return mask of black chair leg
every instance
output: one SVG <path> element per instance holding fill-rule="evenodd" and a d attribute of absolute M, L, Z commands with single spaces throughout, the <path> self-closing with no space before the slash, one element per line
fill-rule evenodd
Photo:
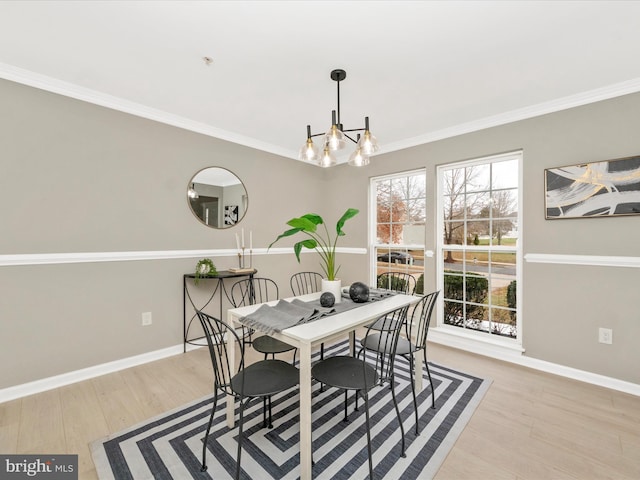
<path fill-rule="evenodd" d="M 266 395 L 263 399 L 263 428 L 273 428 L 272 421 L 272 417 L 271 398 L 270 396 L 266 397 Z"/>
<path fill-rule="evenodd" d="M 240 401 L 239 429 L 238 441 L 237 460 L 235 480 L 240 480 L 241 462 L 241 451 L 242 447 L 243 427 L 243 423 L 244 409 L 245 405 L 242 398 L 241 396 Z"/>
<path fill-rule="evenodd" d="M 348 413 L 347 408 L 348 396 L 348 392 L 349 391 L 345 390 L 345 394 L 344 411 L 344 417 L 343 421 L 346 422 L 348 422 Z"/>
<path fill-rule="evenodd" d="M 430 384 L 431 388 L 432 396 L 432 408 L 435 409 L 435 393 L 432 379 L 428 363 L 426 359 L 426 351 L 425 353 L 425 364 Z"/>
<path fill-rule="evenodd" d="M 390 381 L 393 401 L 397 416 L 401 431 L 401 439 L 402 443 L 401 452 L 401 457 L 406 458 L 405 447 L 405 434 L 402 420 L 400 414 L 399 408 L 397 402 L 395 391 L 395 380 L 392 375 Z"/>
<path fill-rule="evenodd" d="M 366 418 L 367 444 L 368 451 L 369 467 L 369 476 L 370 480 L 374 479 L 373 473 L 372 452 L 371 443 L 370 424 L 369 409 L 368 398 L 368 394 L 364 393 L 364 398 Z"/>
<path fill-rule="evenodd" d="M 203 443 L 203 447 L 202 462 L 201 471 L 207 471 L 206 459 L 206 455 L 208 438 L 217 406 L 217 388 L 214 392 L 214 399 L 211 413 Z"/>
<path fill-rule="evenodd" d="M 419 419 L 417 407 L 417 403 L 415 387 L 415 373 L 414 375 L 415 367 L 415 363 L 414 356 L 410 354 L 406 357 L 405 357 L 408 361 L 410 365 L 410 380 L 412 391 L 414 408 L 415 420 L 415 427 L 416 435 L 419 435 Z"/>
<path fill-rule="evenodd" d="M 325 359 L 324 358 L 324 343 L 321 343 L 320 356 L 321 360 Z M 324 384 L 321 383 L 320 390 L 320 392 L 324 392 Z"/>

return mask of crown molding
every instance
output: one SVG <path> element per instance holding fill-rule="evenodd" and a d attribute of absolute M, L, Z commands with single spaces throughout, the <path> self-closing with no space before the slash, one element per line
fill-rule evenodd
<path fill-rule="evenodd" d="M 29 86 L 115 110 L 205 135 L 281 156 L 291 158 L 295 158 L 297 154 L 287 149 L 248 137 L 163 111 L 94 90 L 86 88 L 4 63 L 0 63 L 0 78 L 12 81 Z"/>
<path fill-rule="evenodd" d="M 0 78 L 12 81 L 137 116 L 270 153 L 297 160 L 297 152 L 195 121 L 77 85 L 4 63 L 0 63 Z M 527 119 L 640 91 L 640 77 L 600 88 L 518 109 L 439 130 L 382 146 L 376 155 L 404 149 L 489 128 Z M 339 163 L 347 162 L 345 156 Z"/>
<path fill-rule="evenodd" d="M 377 155 L 404 149 L 485 129 L 536 117 L 629 94 L 640 92 L 640 77 L 627 81 L 545 102 L 491 116 L 417 136 L 398 142 L 381 146 Z"/>

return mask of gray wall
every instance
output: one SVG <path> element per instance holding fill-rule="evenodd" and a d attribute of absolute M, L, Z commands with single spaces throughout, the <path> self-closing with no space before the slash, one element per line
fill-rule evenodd
<path fill-rule="evenodd" d="M 176 250 L 235 249 L 235 233 L 242 227 L 253 232 L 254 248 L 266 248 L 286 226 L 286 220 L 321 206 L 323 175 L 316 167 L 7 81 L 0 81 L 0 194 L 1 216 L 0 255 L 39 253 L 153 251 Z M 197 259 L 162 260 L 0 267 L 0 389 L 176 345 L 182 342 L 182 274 L 193 272 Z M 207 166 L 223 166 L 241 177 L 250 195 L 248 212 L 240 226 L 221 230 L 207 228 L 192 215 L 185 192 L 195 172 Z M 290 296 L 289 275 L 301 268 L 318 270 L 314 255 L 304 255 L 302 268 L 292 255 L 264 255 L 253 258 L 259 273 L 276 279 L 284 296 Z M 221 270 L 237 264 L 237 257 L 218 257 L 213 260 Z M 141 327 L 141 312 L 153 312 L 153 326 Z M 343 246 L 358 246 L 345 241 Z M 207 289 L 205 281 L 198 289 Z"/>
<path fill-rule="evenodd" d="M 640 154 L 640 93 L 571 109 L 375 157 L 361 176 L 344 175 L 346 166 L 330 171 L 331 187 L 364 209 L 369 177 L 418 168 L 426 168 L 428 196 L 426 248 L 435 250 L 435 178 L 437 165 L 520 149 L 524 152 L 524 184 L 521 227 L 520 231 L 524 254 L 531 253 L 618 256 L 640 257 L 640 216 L 562 220 L 544 220 L 544 168 L 617 158 Z M 640 284 L 640 268 L 542 264 L 525 262 L 523 266 L 523 345 L 527 356 L 640 384 L 640 316 L 635 302 Z M 437 256 L 425 262 L 425 288 L 434 288 Z M 598 327 L 613 328 L 613 345 L 598 344 Z"/>
<path fill-rule="evenodd" d="M 148 251 L 233 248 L 238 227 L 222 230 L 208 229 L 192 216 L 185 197 L 189 181 L 198 170 L 208 166 L 223 166 L 240 176 L 249 192 L 249 211 L 240 226 L 253 231 L 254 248 L 265 248 L 285 227 L 285 220 L 313 210 L 333 222 L 348 207 L 360 208 L 361 214 L 347 223 L 341 247 L 366 247 L 368 177 L 426 166 L 430 207 L 426 248 L 435 249 L 435 167 L 439 164 L 522 148 L 524 152 L 524 197 L 522 231 L 524 252 L 636 256 L 640 253 L 640 217 L 552 221 L 543 220 L 543 168 L 639 154 L 640 95 L 632 95 L 375 157 L 367 169 L 358 170 L 345 166 L 324 170 L 284 158 L 10 82 L 0 80 L 1 209 L 0 255 L 29 253 Z M 11 386 L 179 344 L 182 338 L 182 274 L 193 270 L 196 259 L 0 267 L 0 388 Z M 640 352 L 635 344 L 640 336 L 640 319 L 633 304 L 640 278 L 638 269 L 535 264 L 524 264 L 524 345 L 528 356 L 639 383 Z M 253 258 L 259 273 L 276 279 L 284 297 L 289 295 L 288 277 L 300 269 L 318 270 L 315 255 L 304 255 L 300 266 L 293 255 L 263 255 Z M 344 282 L 369 278 L 367 255 L 340 255 Z M 597 326 L 614 328 L 614 345 L 597 344 Z M 435 262 L 433 258 L 426 263 L 426 288 L 435 287 Z M 140 314 L 151 310 L 154 325 L 141 327 Z M 235 265 L 235 258 L 214 258 L 219 269 Z"/>

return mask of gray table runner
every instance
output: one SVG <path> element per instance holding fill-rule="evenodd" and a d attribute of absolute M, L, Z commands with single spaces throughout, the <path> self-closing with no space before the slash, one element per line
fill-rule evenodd
<path fill-rule="evenodd" d="M 240 319 L 241 323 L 258 331 L 268 334 L 281 331 L 298 324 L 317 320 L 326 316 L 338 314 L 374 301 L 380 300 L 396 294 L 396 292 L 380 289 L 371 289 L 368 303 L 356 303 L 351 300 L 347 292 L 343 291 L 342 301 L 329 308 L 321 306 L 319 299 L 307 303 L 296 298 L 289 302 L 281 299 L 275 306 L 262 305 L 254 312 Z"/>

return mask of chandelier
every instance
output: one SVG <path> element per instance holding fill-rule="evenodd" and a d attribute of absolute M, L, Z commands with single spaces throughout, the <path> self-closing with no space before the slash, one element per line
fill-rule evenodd
<path fill-rule="evenodd" d="M 336 165 L 337 161 L 333 152 L 345 148 L 347 139 L 356 145 L 355 151 L 349 156 L 348 164 L 354 166 L 363 166 L 369 164 L 369 156 L 379 149 L 376 138 L 371 133 L 369 129 L 369 117 L 365 117 L 365 124 L 364 128 L 344 129 L 340 119 L 340 82 L 346 78 L 346 72 L 340 68 L 331 71 L 330 77 L 337 83 L 337 110 L 332 110 L 332 123 L 330 129 L 325 133 L 311 134 L 311 125 L 307 125 L 307 139 L 299 154 L 299 159 L 317 164 L 322 167 L 330 167 Z M 321 135 L 322 152 L 315 144 L 312 139 Z M 358 133 L 355 139 L 347 133 L 364 132 L 362 136 Z"/>

